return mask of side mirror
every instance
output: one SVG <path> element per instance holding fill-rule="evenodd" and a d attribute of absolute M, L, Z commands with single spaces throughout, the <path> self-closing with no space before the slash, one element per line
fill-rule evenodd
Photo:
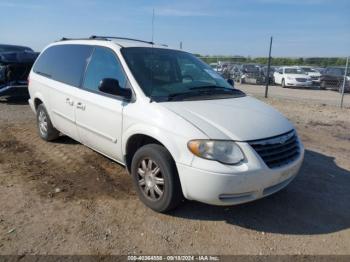
<path fill-rule="evenodd" d="M 130 89 L 120 87 L 119 82 L 117 79 L 109 78 L 105 78 L 101 80 L 98 88 L 101 92 L 113 95 L 122 97 L 128 99 L 129 99 L 132 97 L 132 93 Z"/>
<path fill-rule="evenodd" d="M 229 79 L 231 78 L 227 79 L 227 82 L 233 87 L 234 87 L 234 83 L 233 79 Z"/>

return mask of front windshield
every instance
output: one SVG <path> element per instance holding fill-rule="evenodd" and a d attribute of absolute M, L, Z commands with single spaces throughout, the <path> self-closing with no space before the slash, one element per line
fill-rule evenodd
<path fill-rule="evenodd" d="M 208 65 L 191 54 L 181 51 L 158 48 L 134 47 L 122 48 L 122 53 L 128 65 L 136 80 L 146 95 L 155 99 L 160 98 L 167 100 L 178 95 L 182 95 L 186 94 L 188 96 L 177 96 L 183 99 L 194 99 L 200 97 L 206 99 L 212 99 L 242 96 L 244 93 L 234 88 L 224 79 Z"/>
<path fill-rule="evenodd" d="M 285 68 L 285 73 L 288 74 L 305 74 L 305 71 L 299 68 Z"/>
<path fill-rule="evenodd" d="M 333 74 L 334 75 L 340 76 L 344 76 L 345 72 L 345 68 L 332 68 Z M 347 76 L 350 76 L 350 69 L 348 69 L 347 72 Z"/>

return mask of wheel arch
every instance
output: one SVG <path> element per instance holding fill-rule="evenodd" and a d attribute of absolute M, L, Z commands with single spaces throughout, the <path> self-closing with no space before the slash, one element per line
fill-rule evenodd
<path fill-rule="evenodd" d="M 124 161 L 127 169 L 130 174 L 130 170 L 132 159 L 137 150 L 141 147 L 148 144 L 158 144 L 164 147 L 169 152 L 171 156 L 175 163 L 176 156 L 174 155 L 176 150 L 174 148 L 169 142 L 165 141 L 162 137 L 153 135 L 148 132 L 136 132 L 134 133 L 129 135 L 122 140 L 126 142 L 124 142 L 123 145 L 123 149 Z"/>
<path fill-rule="evenodd" d="M 35 112 L 40 104 L 44 104 L 45 108 L 46 106 L 46 101 L 43 96 L 39 93 L 36 93 L 33 99 L 34 106 Z"/>

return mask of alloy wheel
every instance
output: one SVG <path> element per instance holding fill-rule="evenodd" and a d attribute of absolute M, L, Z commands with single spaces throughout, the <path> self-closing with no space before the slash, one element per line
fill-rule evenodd
<path fill-rule="evenodd" d="M 144 195 L 149 199 L 155 201 L 159 200 L 163 196 L 164 192 L 164 178 L 160 169 L 160 168 L 156 162 L 149 158 L 145 158 L 140 161 L 137 169 L 138 185 Z"/>
<path fill-rule="evenodd" d="M 45 136 L 47 134 L 48 126 L 47 117 L 44 111 L 41 110 L 39 113 L 38 120 L 39 128 L 41 135 Z"/>

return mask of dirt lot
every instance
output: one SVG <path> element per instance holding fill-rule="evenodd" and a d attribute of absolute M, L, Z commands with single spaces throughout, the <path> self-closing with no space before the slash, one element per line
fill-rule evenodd
<path fill-rule="evenodd" d="M 270 99 L 266 101 L 281 111 L 294 122 L 306 148 L 305 160 L 299 176 L 284 190 L 267 198 L 252 203 L 231 207 L 215 207 L 193 202 L 186 202 L 183 206 L 169 214 L 158 214 L 144 207 L 137 198 L 131 184 L 131 180 L 122 167 L 68 138 L 64 137 L 53 143 L 45 143 L 38 138 L 33 115 L 25 102 L 0 102 L 0 254 L 350 254 L 350 109 L 341 110 L 332 106 L 320 105 L 281 99 Z"/>
<path fill-rule="evenodd" d="M 283 88 L 277 85 L 270 85 L 268 91 L 269 97 L 279 98 L 286 99 L 295 99 L 309 103 L 319 104 L 323 104 L 336 106 L 340 105 L 341 94 L 337 91 L 325 90 L 319 90 L 319 87 L 307 88 Z M 243 90 L 247 93 L 259 97 L 263 97 L 265 92 L 265 86 L 257 85 L 250 85 L 246 84 L 240 85 L 241 84 L 236 84 L 239 88 Z M 343 103 L 344 107 L 350 108 L 350 93 L 345 93 Z"/>

